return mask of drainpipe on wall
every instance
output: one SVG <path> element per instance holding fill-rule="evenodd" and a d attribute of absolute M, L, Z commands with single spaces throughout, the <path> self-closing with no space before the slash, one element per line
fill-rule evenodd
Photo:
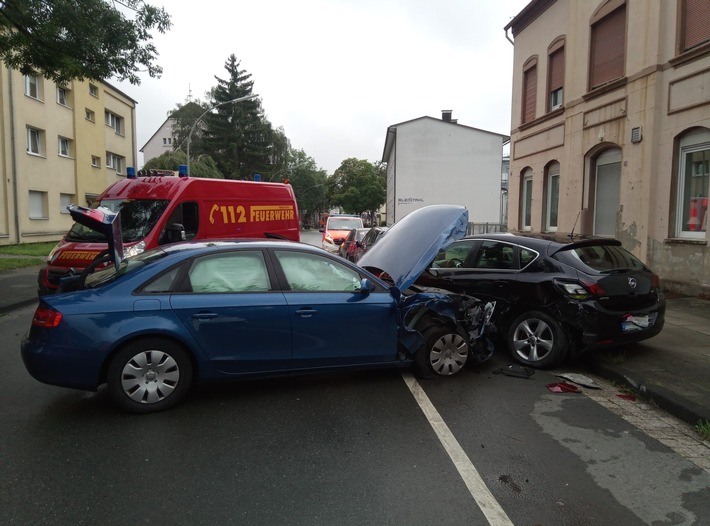
<path fill-rule="evenodd" d="M 16 244 L 20 244 L 19 208 L 17 181 L 16 141 L 15 127 L 13 89 L 13 72 L 9 67 L 7 68 L 8 74 L 9 102 L 10 124 L 11 152 L 11 168 L 14 206 L 15 240 Z"/>
<path fill-rule="evenodd" d="M 513 39 L 511 39 L 508 33 L 508 27 L 506 27 L 505 30 L 505 36 L 508 41 L 514 46 L 514 42 Z"/>

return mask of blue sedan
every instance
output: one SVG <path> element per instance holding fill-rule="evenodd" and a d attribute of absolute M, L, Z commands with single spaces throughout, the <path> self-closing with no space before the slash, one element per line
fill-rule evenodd
<path fill-rule="evenodd" d="M 230 240 L 168 245 L 122 260 L 115 265 L 82 277 L 78 290 L 41 297 L 29 331 L 22 343 L 22 357 L 29 373 L 43 383 L 91 391 L 106 383 L 113 401 L 127 410 L 144 413 L 165 409 L 181 401 L 193 383 L 230 378 L 363 368 L 413 366 L 419 375 L 456 375 L 466 363 L 480 363 L 491 354 L 486 346 L 474 345 L 482 337 L 491 314 L 478 299 L 447 294 L 403 292 L 362 268 L 310 245 L 278 240 Z M 357 338 L 341 338 L 344 329 Z"/>

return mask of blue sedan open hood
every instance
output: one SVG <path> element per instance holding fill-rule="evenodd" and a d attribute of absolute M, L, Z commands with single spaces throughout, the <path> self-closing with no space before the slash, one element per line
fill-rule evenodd
<path fill-rule="evenodd" d="M 415 210 L 396 223 L 360 258 L 358 265 L 372 271 L 383 271 L 387 273 L 397 288 L 403 291 L 410 287 L 434 259 L 438 252 L 448 244 L 463 237 L 466 233 L 468 221 L 468 212 L 465 207 L 457 205 L 431 205 Z"/>

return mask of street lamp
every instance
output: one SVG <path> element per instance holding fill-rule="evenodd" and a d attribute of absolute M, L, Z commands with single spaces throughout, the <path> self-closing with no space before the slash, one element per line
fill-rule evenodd
<path fill-rule="evenodd" d="M 192 126 L 188 135 L 187 140 L 186 150 L 187 164 L 187 169 L 188 177 L 190 174 L 190 147 L 191 137 L 194 130 L 197 125 L 202 119 L 205 115 L 214 109 L 224 105 L 232 103 L 236 103 L 248 100 L 258 97 L 258 94 L 253 94 L 251 95 L 245 96 L 222 102 L 211 107 L 204 111 L 196 120 Z"/>

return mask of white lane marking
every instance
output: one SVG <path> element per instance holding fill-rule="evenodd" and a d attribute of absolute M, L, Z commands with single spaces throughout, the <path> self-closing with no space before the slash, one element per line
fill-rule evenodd
<path fill-rule="evenodd" d="M 490 525 L 497 526 L 513 526 L 512 522 L 486 486 L 479 473 L 419 384 L 409 371 L 401 371 L 402 377 L 459 473 L 478 506 L 486 517 Z"/>

